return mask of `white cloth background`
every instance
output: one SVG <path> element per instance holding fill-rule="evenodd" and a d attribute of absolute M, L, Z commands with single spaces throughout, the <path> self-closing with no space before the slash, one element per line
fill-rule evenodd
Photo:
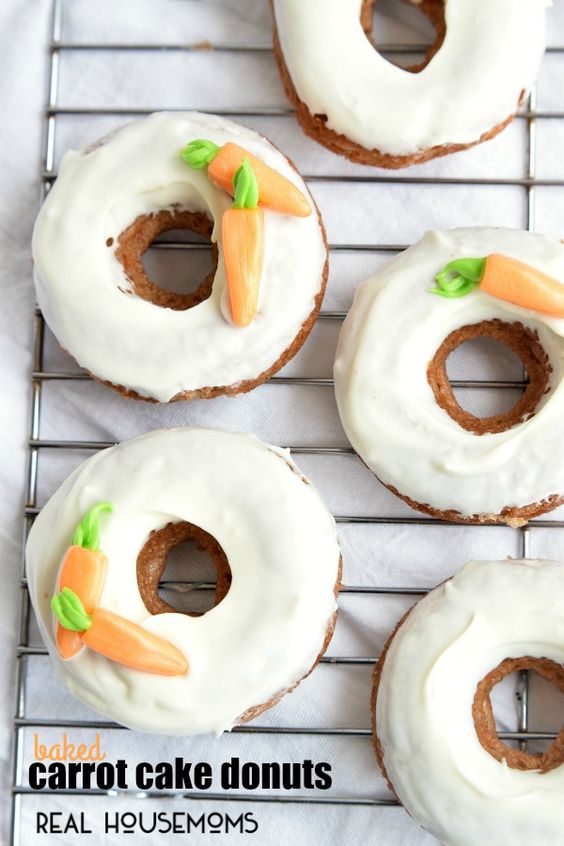
<path fill-rule="evenodd" d="M 7 842 L 11 775 L 9 762 L 14 706 L 14 667 L 29 406 L 33 303 L 29 238 L 38 203 L 50 2 L 4 0 L 0 8 L 0 102 L 2 107 L 0 265 L 0 363 L 2 402 L 0 566 L 4 574 L 0 599 L 1 673 L 0 723 L 2 842 Z M 281 445 L 346 446 L 331 389 L 267 385 L 247 396 L 163 407 L 127 401 L 94 383 L 52 382 L 44 385 L 41 438 L 119 440 L 159 426 L 205 424 L 250 431 Z M 286 106 L 272 54 L 79 52 L 62 53 L 59 98 L 60 105 L 216 108 Z M 341 184 L 312 182 L 332 243 L 410 243 L 430 227 L 478 224 L 527 226 L 527 196 L 524 187 Z M 269 44 L 270 14 L 266 0 L 104 0 L 66 0 L 63 39 L 69 41 Z M 509 529 L 341 525 L 346 583 L 433 586 L 472 557 L 493 558 L 520 554 L 520 534 Z M 109 759 L 164 761 L 177 755 L 218 764 L 235 753 L 245 760 L 326 760 L 332 764 L 334 781 L 330 796 L 388 797 L 367 738 L 225 735 L 220 739 L 169 740 L 117 730 L 102 733 Z M 253 841 L 267 846 L 291 839 L 296 843 L 422 845 L 435 843 L 400 809 L 247 804 L 231 810 L 253 810 L 261 826 Z M 267 726 L 369 726 L 370 667 L 320 667 L 296 692 L 260 719 Z M 302 457 L 298 461 L 336 514 L 392 515 L 408 514 L 410 510 L 380 486 L 355 457 Z M 497 139 L 476 149 L 408 171 L 406 175 L 521 179 L 527 170 L 527 121 L 518 119 Z M 348 595 L 342 597 L 340 618 L 330 654 L 375 656 L 411 599 Z M 36 810 L 85 810 L 96 828 L 105 810 L 227 811 L 230 806 L 173 799 L 35 797 L 22 799 L 22 843 L 75 843 L 76 837 L 34 835 Z M 379 174 L 339 159 L 304 137 L 292 116 L 242 119 L 267 134 L 306 174 Z M 29 658 L 27 715 L 66 719 L 97 719 L 54 680 L 46 658 Z M 348 309 L 356 285 L 389 256 L 381 252 L 335 252 L 324 308 Z M 286 367 L 286 375 L 330 376 L 339 323 L 320 321 L 300 355 Z M 57 124 L 56 167 L 65 149 L 88 143 L 128 119 L 112 116 L 64 116 Z M 537 127 L 537 176 L 546 179 L 564 179 L 564 120 L 541 120 Z M 383 0 L 377 20 L 383 42 L 420 41 L 428 28 L 394 0 Z M 519 377 L 514 361 L 483 344 L 473 357 L 457 355 L 452 376 Z M 547 186 L 534 189 L 536 229 L 561 237 L 564 214 L 564 188 Z M 564 54 L 548 54 L 538 86 L 538 109 L 564 110 Z M 43 451 L 40 458 L 39 505 L 86 453 Z M 554 729 L 560 722 L 562 704 L 545 684 L 533 683 L 533 729 Z M 561 558 L 562 531 L 533 529 L 531 555 Z M 77 367 L 47 335 L 44 368 L 70 370 Z M 549 44 L 564 44 L 564 8 L 560 1 L 549 13 Z M 500 697 L 500 724 L 515 728 L 515 705 L 510 695 Z M 187 257 L 160 254 L 171 275 L 181 272 Z M 465 399 L 484 411 L 492 399 L 474 392 Z M 175 838 L 137 835 L 135 844 L 170 842 Z M 77 839 L 86 846 L 109 840 L 99 833 Z M 63 730 L 42 730 L 43 740 L 56 742 Z M 233 842 L 244 837 L 213 835 L 212 842 Z M 26 734 L 26 770 L 33 729 Z M 209 837 L 192 836 L 193 842 L 207 842 Z"/>

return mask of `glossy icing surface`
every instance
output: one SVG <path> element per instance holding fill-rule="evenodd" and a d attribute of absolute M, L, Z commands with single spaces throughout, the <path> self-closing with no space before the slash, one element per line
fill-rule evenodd
<path fill-rule="evenodd" d="M 420 73 L 411 73 L 388 62 L 370 42 L 360 24 L 361 0 L 274 0 L 276 23 L 285 62 L 298 95 L 312 114 L 326 114 L 328 127 L 369 150 L 375 149 L 393 155 L 407 155 L 439 145 L 472 142 L 514 113 L 523 92 L 527 92 L 535 80 L 545 44 L 545 0 L 490 0 L 486 3 L 477 3 L 473 0 L 445 0 L 446 35 L 443 44 L 427 66 Z"/>
<path fill-rule="evenodd" d="M 51 498 L 34 523 L 27 545 L 28 581 L 41 632 L 60 676 L 73 694 L 99 712 L 127 726 L 156 733 L 184 735 L 228 730 L 248 708 L 263 704 L 304 676 L 319 655 L 336 603 L 334 592 L 340 557 L 335 524 L 313 487 L 305 480 L 286 452 L 263 443 L 253 436 L 206 429 L 181 429 L 155 431 L 101 452 L 82 464 Z M 53 616 L 49 607 L 60 563 L 78 522 L 95 501 L 110 499 L 114 510 L 103 519 L 99 544 L 110 564 L 99 605 L 139 624 L 174 644 L 186 656 L 190 669 L 187 676 L 169 678 L 131 670 L 86 648 L 68 662 L 60 661 L 53 639 Z M 152 616 L 144 606 L 137 584 L 136 558 L 151 531 L 185 519 L 212 533 L 225 551 L 232 573 L 232 584 L 224 600 L 200 618 L 173 612 Z"/>
<path fill-rule="evenodd" d="M 309 197 L 306 186 L 284 156 L 258 133 L 212 114 L 162 112 L 129 124 L 93 147 L 65 154 L 57 179 L 38 216 L 32 241 L 38 302 L 53 333 L 78 362 L 96 376 L 165 402 L 180 392 L 215 386 L 229 386 L 258 378 L 288 348 L 311 313 L 321 286 L 326 251 L 317 214 L 301 219 L 265 210 L 265 255 L 257 317 L 244 331 L 232 324 L 225 303 L 227 291 L 221 244 L 221 217 L 233 200 L 209 181 L 204 171 L 193 171 L 176 154 L 190 140 L 205 137 L 220 145 L 233 140 L 293 182 Z M 123 267 L 114 255 L 118 237 L 137 217 L 174 207 L 208 214 L 214 221 L 212 240 L 218 242 L 219 258 L 210 298 L 183 312 L 157 306 L 135 295 Z"/>
<path fill-rule="evenodd" d="M 334 371 L 336 395 L 341 420 L 352 446 L 381 480 L 415 501 L 440 510 L 454 509 L 464 516 L 499 513 L 505 506 L 518 507 L 541 501 L 553 494 L 564 494 L 564 321 L 504 303 L 477 289 L 464 298 L 446 300 L 428 293 L 437 272 L 454 257 L 483 256 L 496 252 L 515 257 L 564 282 L 564 245 L 543 236 L 515 230 L 475 228 L 427 233 L 421 241 L 385 265 L 374 276 L 359 286 L 339 339 Z M 477 435 L 460 427 L 437 403 L 427 379 L 427 367 L 443 340 L 458 327 L 493 319 L 509 322 L 519 321 L 536 332 L 552 366 L 548 390 L 532 418 L 502 433 Z"/>
<path fill-rule="evenodd" d="M 376 723 L 386 771 L 401 802 L 412 816 L 447 846 L 482 846 L 493 843 L 521 845 L 553 846 L 560 841 L 564 827 L 564 769 L 562 765 L 543 774 L 509 768 L 506 763 L 495 759 L 480 744 L 472 717 L 472 704 L 478 683 L 504 659 L 531 656 L 564 663 L 564 565 L 558 562 L 529 560 L 471 561 L 452 579 L 431 592 L 414 607 L 393 638 L 384 663 L 376 706 Z"/>

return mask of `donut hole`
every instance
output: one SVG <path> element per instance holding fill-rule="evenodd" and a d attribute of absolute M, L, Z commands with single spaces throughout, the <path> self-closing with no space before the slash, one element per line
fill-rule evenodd
<path fill-rule="evenodd" d="M 210 610 L 217 604 L 215 595 L 217 580 L 217 570 L 211 557 L 194 541 L 187 541 L 172 548 L 167 557 L 166 565 L 157 589 L 158 596 L 177 612 L 193 616 L 202 615 Z"/>
<path fill-rule="evenodd" d="M 413 64 L 413 51 L 393 52 L 383 56 L 388 62 L 410 72 L 419 72 L 427 65 L 443 43 L 446 31 L 443 0 L 368 0 L 364 0 L 361 12 L 361 24 L 367 36 L 379 53 L 384 44 L 427 45 L 423 61 Z"/>
<path fill-rule="evenodd" d="M 439 406 L 463 428 L 478 435 L 505 431 L 523 422 L 534 414 L 542 398 L 548 391 L 551 368 L 548 358 L 535 333 L 519 323 L 506 323 L 497 319 L 461 327 L 448 335 L 427 367 L 427 378 Z M 525 385 L 508 388 L 499 384 L 490 388 L 453 388 L 450 373 L 459 368 L 464 356 L 464 380 L 473 381 L 520 382 L 525 371 Z"/>
<path fill-rule="evenodd" d="M 231 572 L 226 555 L 218 541 L 203 529 L 188 522 L 168 523 L 164 528 L 152 532 L 137 557 L 137 580 L 141 597 L 148 611 L 152 614 L 176 612 L 194 616 L 202 616 L 221 602 L 228 593 L 231 583 Z"/>
<path fill-rule="evenodd" d="M 528 741 L 526 749 L 520 738 L 500 739 L 499 719 L 495 716 L 502 704 L 506 705 L 511 698 L 520 710 L 524 694 L 523 677 L 527 670 L 529 674 L 530 689 L 545 688 L 543 699 L 548 705 L 547 711 L 554 715 L 555 722 L 560 721 L 564 710 L 564 666 L 545 658 L 524 657 L 517 659 L 505 659 L 478 684 L 472 708 L 473 717 L 478 737 L 483 748 L 499 761 L 505 761 L 509 767 L 524 770 L 537 770 L 547 772 L 564 763 L 564 724 L 555 740 L 545 738 Z"/>
<path fill-rule="evenodd" d="M 161 210 L 155 214 L 139 216 L 119 237 L 115 255 L 123 267 L 134 294 L 157 306 L 177 310 L 187 310 L 210 297 L 218 258 L 217 245 L 211 244 L 212 222 L 206 214 L 178 209 Z M 177 246 L 179 241 L 185 246 Z"/>
<path fill-rule="evenodd" d="M 166 232 L 150 245 L 142 256 L 144 271 L 151 282 L 165 292 L 184 295 L 196 293 L 202 284 L 202 281 L 215 273 L 215 265 L 212 253 L 212 246 L 208 237 L 202 236 L 185 229 L 173 229 Z"/>
<path fill-rule="evenodd" d="M 519 386 L 512 388 L 484 388 L 479 390 L 451 385 L 455 381 L 470 381 L 519 382 L 528 379 L 528 375 L 523 373 L 523 366 L 519 356 L 502 342 L 490 337 L 476 337 L 460 344 L 448 357 L 446 363 L 447 376 L 455 397 L 460 407 L 475 417 L 481 418 L 508 414 L 522 395 L 524 389 Z"/>

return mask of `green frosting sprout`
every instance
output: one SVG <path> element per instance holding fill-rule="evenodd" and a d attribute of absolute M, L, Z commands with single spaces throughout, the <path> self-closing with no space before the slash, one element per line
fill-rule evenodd
<path fill-rule="evenodd" d="M 220 149 L 218 145 L 206 139 L 199 139 L 189 142 L 177 155 L 189 166 L 194 169 L 202 169 L 208 166 L 216 157 Z"/>
<path fill-rule="evenodd" d="M 235 173 L 233 180 L 233 192 L 234 200 L 233 207 L 240 209 L 252 209 L 257 208 L 259 200 L 259 189 L 255 174 L 249 162 L 248 158 L 244 158 L 242 163 Z"/>
<path fill-rule="evenodd" d="M 88 511 L 76 528 L 72 540 L 72 544 L 97 551 L 99 547 L 100 530 L 99 519 L 99 515 L 103 512 L 112 512 L 112 504 L 109 502 L 99 502 Z"/>
<path fill-rule="evenodd" d="M 69 588 L 65 587 L 62 591 L 52 597 L 51 608 L 61 625 L 68 630 L 79 632 L 83 632 L 90 628 L 92 621 L 92 617 L 88 615 L 80 599 L 76 593 Z"/>
<path fill-rule="evenodd" d="M 451 261 L 436 275 L 436 287 L 428 290 L 432 293 L 447 298 L 457 298 L 467 295 L 479 285 L 484 273 L 486 258 L 462 258 Z"/>

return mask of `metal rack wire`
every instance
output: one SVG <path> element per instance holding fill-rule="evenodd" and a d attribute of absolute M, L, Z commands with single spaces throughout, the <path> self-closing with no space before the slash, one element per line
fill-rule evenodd
<path fill-rule="evenodd" d="M 66 51 L 102 51 L 106 53 L 167 51 L 184 53 L 203 49 L 201 44 L 187 44 L 73 42 L 62 39 L 62 25 L 65 0 L 52 0 L 48 80 L 42 171 L 42 200 L 55 178 L 55 135 L 58 118 L 65 115 L 83 116 L 88 115 L 132 116 L 148 114 L 158 109 L 158 103 L 150 107 L 106 108 L 59 105 L 59 68 L 61 55 Z M 30 728 L 92 728 L 119 729 L 117 724 L 101 720 L 62 720 L 27 717 L 25 664 L 31 656 L 46 656 L 45 648 L 31 645 L 29 639 L 31 610 L 25 572 L 25 563 L 22 555 L 19 637 L 16 670 L 16 700 L 12 765 L 12 802 L 11 845 L 21 844 L 21 805 L 23 796 L 34 792 L 24 784 L 24 730 Z M 37 512 L 38 471 L 41 455 L 47 450 L 99 450 L 113 444 L 105 442 L 81 440 L 47 439 L 41 437 L 42 386 L 49 381 L 83 381 L 91 378 L 83 372 L 68 372 L 44 369 L 45 323 L 39 310 L 35 316 L 33 367 L 31 383 L 31 410 L 24 524 L 24 542 Z M 518 119 L 526 122 L 528 149 L 526 171 L 522 178 L 434 178 L 415 174 L 341 176 L 313 175 L 305 178 L 310 182 L 350 182 L 436 185 L 517 186 L 527 193 L 527 227 L 533 231 L 535 224 L 535 191 L 540 186 L 564 187 L 564 179 L 538 179 L 536 173 L 536 132 L 538 120 L 564 120 L 564 111 L 537 111 L 534 92 Z M 391 799 L 301 796 L 267 796 L 248 793 L 230 794 L 189 792 L 184 798 L 218 802 L 227 801 L 266 802 L 380 807 L 398 804 Z M 369 728 L 318 728 L 303 726 L 274 727 L 249 725 L 235 728 L 236 733 L 370 737 Z M 523 749 L 530 740 L 553 740 L 556 733 L 529 731 L 528 675 L 523 671 L 520 680 L 520 707 L 518 731 L 499 733 L 503 739 L 519 742 Z M 444 521 L 411 514 L 402 517 L 336 515 L 337 523 L 420 526 L 441 525 Z M 425 588 L 405 586 L 384 587 L 345 585 L 343 593 L 417 597 L 426 593 Z M 214 109 L 216 113 L 237 118 L 286 116 L 293 114 L 290 108 Z M 394 253 L 404 249 L 406 244 L 330 244 L 331 252 L 373 252 Z M 538 525 L 545 529 L 564 529 L 564 519 L 534 520 L 519 530 L 521 555 L 529 556 L 530 534 Z M 450 383 L 456 388 L 521 388 L 527 383 L 523 380 L 460 380 Z M 332 387 L 334 381 L 329 378 L 275 376 L 270 382 L 279 385 Z M 292 447 L 292 453 L 329 456 L 350 455 L 353 461 L 358 460 L 350 447 Z M 213 50 L 222 53 L 271 53 L 270 45 L 243 46 L 236 44 L 213 44 Z M 373 665 L 375 657 L 323 657 L 323 664 Z M 425 46 L 395 44 L 380 48 L 387 54 L 420 52 Z M 176 242 L 154 244 L 157 249 L 199 250 L 202 245 Z M 341 321 L 346 313 L 339 311 L 321 311 L 320 321 Z M 107 795 L 102 789 L 56 791 L 56 794 Z M 564 54 L 563 46 L 549 48 L 549 52 Z M 212 590 L 213 584 L 198 584 L 200 588 Z M 169 587 L 183 587 L 181 582 L 169 583 Z"/>

